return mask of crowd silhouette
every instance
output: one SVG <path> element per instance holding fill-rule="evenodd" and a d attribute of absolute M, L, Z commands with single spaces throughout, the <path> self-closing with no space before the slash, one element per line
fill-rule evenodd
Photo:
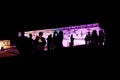
<path fill-rule="evenodd" d="M 34 53 L 38 53 L 38 54 L 43 52 L 47 44 L 47 49 L 48 51 L 55 50 L 59 50 L 63 48 L 62 41 L 63 43 L 63 36 L 64 36 L 62 31 L 56 32 L 58 31 L 54 31 L 53 35 L 51 34 L 50 33 L 45 41 L 45 38 L 43 36 L 43 32 L 39 32 L 39 33 L 38 37 L 37 35 L 34 41 L 32 38 L 32 34 L 29 34 L 29 37 L 24 36 L 24 32 L 22 30 L 21 35 L 22 36 L 18 37 L 18 38 L 16 46 L 18 50 L 20 55 L 29 55 Z M 95 45 L 100 45 L 102 46 L 104 44 L 105 38 L 104 32 L 101 30 L 100 30 L 98 35 L 96 30 L 93 30 L 92 33 L 88 32 L 85 37 L 85 44 L 88 45 L 92 45 L 97 46 Z M 72 34 L 71 33 L 70 40 L 70 47 L 73 47 L 74 45 L 74 38 Z"/>
<path fill-rule="evenodd" d="M 29 34 L 29 37 L 24 36 L 24 35 L 25 34 L 22 30 L 21 35 L 22 36 L 18 37 L 16 45 L 17 50 L 18 48 L 19 54 L 20 55 L 29 55 L 34 53 L 38 53 L 38 54 L 43 52 L 46 46 L 47 43 L 47 49 L 48 51 L 55 50 L 63 48 L 62 42 L 63 40 L 63 32 L 61 31 L 59 31 L 59 34 L 56 30 L 53 34 L 53 38 L 51 33 L 49 36 L 48 34 L 47 42 L 43 36 L 43 32 L 39 32 L 39 33 L 38 37 L 37 35 L 34 41 L 32 38 L 32 34 Z"/>
<path fill-rule="evenodd" d="M 86 45 L 95 45 L 93 46 L 97 45 L 101 45 L 100 46 L 104 45 L 105 41 L 105 35 L 102 29 L 101 31 L 100 29 L 99 34 L 100 35 L 98 35 L 96 30 L 92 30 L 94 31 L 92 33 L 88 32 L 86 35 L 85 40 Z"/>

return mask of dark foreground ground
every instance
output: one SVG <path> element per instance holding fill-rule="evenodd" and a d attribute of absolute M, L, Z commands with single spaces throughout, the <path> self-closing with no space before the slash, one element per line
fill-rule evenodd
<path fill-rule="evenodd" d="M 112 52 L 111 48 L 103 47 L 99 47 L 79 46 L 80 47 L 69 48 L 65 48 L 60 50 L 48 52 L 44 52 L 39 54 L 35 54 L 30 56 L 23 56 L 21 57 L 17 56 L 6 58 L 1 58 L 0 61 L 0 72 L 2 73 L 1 77 L 11 79 L 17 80 L 18 79 L 30 79 L 37 80 L 35 79 L 43 80 L 47 80 L 51 79 L 56 80 L 67 80 L 71 79 L 74 80 L 86 80 L 90 79 L 95 80 L 108 80 L 112 78 L 113 79 L 119 79 L 115 77 L 113 77 L 113 73 L 115 75 L 119 75 L 116 71 L 118 72 L 119 66 L 119 58 L 118 56 L 114 56 L 109 52 Z"/>

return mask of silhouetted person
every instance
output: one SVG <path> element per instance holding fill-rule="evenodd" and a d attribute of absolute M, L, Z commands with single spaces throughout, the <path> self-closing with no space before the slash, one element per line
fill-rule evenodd
<path fill-rule="evenodd" d="M 48 51 L 51 50 L 53 42 L 52 34 L 48 35 L 47 41 L 47 45 Z"/>
<path fill-rule="evenodd" d="M 100 30 L 99 33 L 99 45 L 103 45 L 104 41 L 104 35 L 105 37 L 103 30 Z"/>
<path fill-rule="evenodd" d="M 87 35 L 86 33 L 85 42 L 86 45 L 90 45 L 91 43 L 91 35 L 89 31 Z"/>
<path fill-rule="evenodd" d="M 29 53 L 31 54 L 33 51 L 33 44 L 34 40 L 32 38 L 32 34 L 29 34 L 28 43 Z"/>
<path fill-rule="evenodd" d="M 19 37 L 18 38 L 16 46 L 19 52 L 19 55 L 23 55 L 21 56 L 25 55 L 24 56 L 28 54 L 29 54 L 29 50 L 28 45 L 29 47 L 28 43 L 29 45 L 28 40 L 28 39 L 25 35 L 24 37 L 24 32 L 21 32 L 21 36 Z"/>
<path fill-rule="evenodd" d="M 62 48 L 63 47 L 62 43 L 63 39 L 63 31 L 60 31 L 58 35 L 58 48 Z"/>
<path fill-rule="evenodd" d="M 4 51 L 4 47 L 1 47 L 1 51 Z"/>
<path fill-rule="evenodd" d="M 92 41 L 92 45 L 98 45 L 98 38 L 97 31 L 95 30 L 93 30 L 92 35 L 91 39 L 92 37 L 91 41 L 92 39 L 91 43 Z"/>
<path fill-rule="evenodd" d="M 53 34 L 53 49 L 57 48 L 58 46 L 58 32 L 56 30 Z"/>
<path fill-rule="evenodd" d="M 41 36 L 43 36 L 43 33 L 41 32 L 39 32 L 39 36 L 36 37 L 35 42 L 36 46 L 36 50 L 38 53 L 45 50 L 44 49 L 44 48 L 46 44 L 45 38 Z"/>
<path fill-rule="evenodd" d="M 70 37 L 70 47 L 73 47 L 74 45 L 74 39 L 72 34 Z"/>

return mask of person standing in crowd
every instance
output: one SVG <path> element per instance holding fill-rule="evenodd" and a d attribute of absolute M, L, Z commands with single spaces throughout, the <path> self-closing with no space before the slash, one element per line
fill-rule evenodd
<path fill-rule="evenodd" d="M 104 41 L 104 35 L 105 37 L 103 30 L 100 30 L 99 33 L 99 45 L 103 45 Z"/>
<path fill-rule="evenodd" d="M 63 31 L 59 31 L 58 38 L 58 47 L 61 48 L 63 47 L 62 43 L 63 39 Z"/>
<path fill-rule="evenodd" d="M 28 41 L 28 37 L 27 37 L 23 35 L 25 34 L 23 30 L 21 33 L 21 35 L 22 36 L 18 37 L 16 47 L 18 49 L 19 53 L 19 55 L 24 56 L 28 54 L 29 54 L 29 47 L 28 49 L 29 44 Z"/>
<path fill-rule="evenodd" d="M 47 45 L 48 51 L 50 51 L 52 47 L 53 41 L 52 34 L 51 34 L 49 35 L 48 36 L 47 41 Z"/>
<path fill-rule="evenodd" d="M 72 34 L 70 37 L 70 47 L 73 47 L 74 45 L 74 39 Z"/>
<path fill-rule="evenodd" d="M 46 41 L 44 37 L 43 36 L 42 38 L 43 34 L 42 32 L 39 32 L 39 36 L 37 36 L 35 40 L 36 50 L 38 53 L 45 50 L 44 49 L 44 48 L 46 44 Z"/>
<path fill-rule="evenodd" d="M 86 45 L 90 45 L 91 43 L 91 35 L 89 31 L 87 35 L 86 33 L 85 42 Z"/>
<path fill-rule="evenodd" d="M 29 34 L 28 42 L 29 46 L 28 45 L 29 51 L 30 55 L 33 51 L 33 44 L 34 40 L 32 38 L 32 34 Z"/>
<path fill-rule="evenodd" d="M 93 30 L 92 35 L 92 45 L 98 45 L 98 35 L 96 30 Z"/>
<path fill-rule="evenodd" d="M 56 30 L 53 34 L 53 49 L 57 48 L 58 46 L 58 32 Z"/>

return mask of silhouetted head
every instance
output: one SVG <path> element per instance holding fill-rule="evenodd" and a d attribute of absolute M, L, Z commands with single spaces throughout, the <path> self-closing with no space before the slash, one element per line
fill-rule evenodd
<path fill-rule="evenodd" d="M 21 31 L 21 36 L 24 36 L 25 32 L 23 31 Z"/>
<path fill-rule="evenodd" d="M 52 37 L 52 34 L 48 35 L 51 37 Z"/>
<path fill-rule="evenodd" d="M 94 34 L 97 34 L 97 31 L 95 30 L 94 29 L 92 33 Z"/>
<path fill-rule="evenodd" d="M 29 34 L 29 37 L 32 38 L 32 34 Z"/>
<path fill-rule="evenodd" d="M 1 50 L 4 51 L 4 47 L 1 47 Z"/>
<path fill-rule="evenodd" d="M 39 32 L 39 36 L 42 37 L 43 35 L 43 33 L 41 32 Z"/>
<path fill-rule="evenodd" d="M 94 30 L 93 29 L 92 36 L 98 36 L 97 32 L 98 31 Z"/>
<path fill-rule="evenodd" d="M 62 35 L 63 33 L 63 31 L 61 31 L 58 33 Z"/>
<path fill-rule="evenodd" d="M 88 32 L 88 35 L 90 35 L 90 32 Z"/>
<path fill-rule="evenodd" d="M 90 34 L 90 32 L 87 33 Z"/>
<path fill-rule="evenodd" d="M 73 38 L 73 35 L 71 35 L 71 38 Z"/>
<path fill-rule="evenodd" d="M 53 36 L 58 36 L 58 32 L 56 31 L 55 30 Z"/>

